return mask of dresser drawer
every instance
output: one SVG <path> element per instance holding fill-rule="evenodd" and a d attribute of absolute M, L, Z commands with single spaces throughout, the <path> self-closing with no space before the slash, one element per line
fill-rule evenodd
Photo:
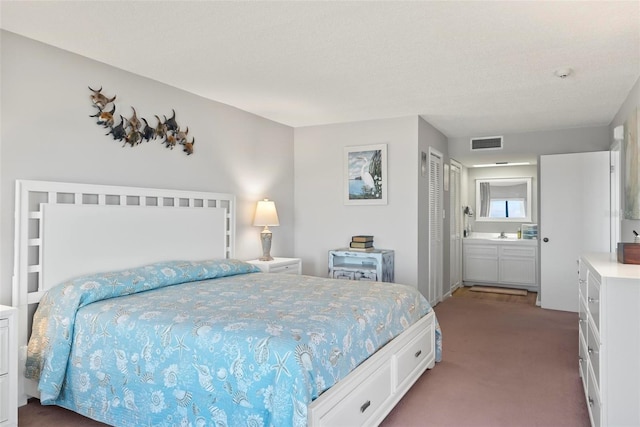
<path fill-rule="evenodd" d="M 396 367 L 397 377 L 397 387 L 401 387 L 406 378 L 415 370 L 431 359 L 434 351 L 435 338 L 433 334 L 432 319 L 430 323 L 425 324 L 425 329 L 397 353 L 393 358 Z"/>
<path fill-rule="evenodd" d="M 589 371 L 589 376 L 587 398 L 587 402 L 589 410 L 589 414 L 592 422 L 592 426 L 600 427 L 601 423 L 601 406 L 599 393 L 599 389 L 595 385 L 595 381 L 593 377 L 593 372 Z"/>
<path fill-rule="evenodd" d="M 586 341 L 587 335 L 587 327 L 589 320 L 589 315 L 587 309 L 585 300 L 579 299 L 579 327 L 583 337 Z"/>
<path fill-rule="evenodd" d="M 333 273 L 332 278 L 337 279 L 355 280 L 355 276 L 354 271 L 342 270 L 334 270 Z"/>
<path fill-rule="evenodd" d="M 593 372 L 599 390 L 600 384 L 599 385 L 600 376 L 600 343 L 598 338 L 595 333 L 591 324 L 589 324 L 588 327 L 587 348 L 587 352 Z"/>
<path fill-rule="evenodd" d="M 587 387 L 588 365 L 588 356 L 587 345 L 585 337 L 581 330 L 579 333 L 579 371 L 582 381 L 585 394 L 587 393 Z"/>
<path fill-rule="evenodd" d="M 596 277 L 589 270 L 587 281 L 588 286 L 587 299 L 587 303 L 588 309 L 594 322 L 599 334 L 600 322 L 600 283 Z"/>
<path fill-rule="evenodd" d="M 298 274 L 299 264 L 300 263 L 295 262 L 295 263 L 284 265 L 274 267 L 270 268 L 269 272 L 275 273 L 294 274 Z"/>
<path fill-rule="evenodd" d="M 345 426 L 365 426 L 369 425 L 368 420 L 391 395 L 392 385 L 391 367 L 390 363 L 386 363 L 378 369 L 375 374 L 363 381 L 361 390 L 366 390 L 365 394 L 349 394 L 346 398 L 336 405 L 330 413 L 320 419 L 320 426 L 326 427 Z"/>
<path fill-rule="evenodd" d="M 378 279 L 377 273 L 374 271 L 358 271 L 354 273 L 354 277 L 356 280 L 365 281 L 377 281 Z"/>

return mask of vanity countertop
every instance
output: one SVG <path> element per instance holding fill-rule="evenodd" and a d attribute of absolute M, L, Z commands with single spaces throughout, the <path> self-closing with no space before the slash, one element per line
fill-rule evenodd
<path fill-rule="evenodd" d="M 469 236 L 464 238 L 463 241 L 470 243 L 475 243 L 479 244 L 484 243 L 491 243 L 518 244 L 535 246 L 539 243 L 537 239 L 518 239 L 516 233 L 504 233 L 504 237 L 500 237 L 500 233 L 488 233 L 474 232 Z"/>

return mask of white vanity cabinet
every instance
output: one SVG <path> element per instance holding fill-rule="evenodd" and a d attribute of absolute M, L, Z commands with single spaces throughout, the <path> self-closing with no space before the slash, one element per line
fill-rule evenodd
<path fill-rule="evenodd" d="M 498 245 L 494 244 L 482 244 L 474 242 L 474 244 L 468 243 L 468 240 L 463 240 L 463 281 L 482 282 L 498 282 L 499 272 L 499 266 Z"/>
<path fill-rule="evenodd" d="M 463 281 L 469 284 L 475 283 L 482 284 L 501 285 L 522 288 L 537 292 L 538 284 L 537 276 L 538 254 L 537 240 L 493 239 L 484 239 L 468 238 L 463 240 Z"/>
<path fill-rule="evenodd" d="M 618 263 L 614 253 L 584 254 L 579 261 L 578 275 L 579 315 L 579 371 L 582 381 L 592 426 L 640 426 L 640 265 Z"/>

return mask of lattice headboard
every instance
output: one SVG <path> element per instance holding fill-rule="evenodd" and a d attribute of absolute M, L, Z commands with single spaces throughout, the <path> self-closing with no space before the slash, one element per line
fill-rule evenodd
<path fill-rule="evenodd" d="M 14 272 L 12 296 L 14 305 L 20 309 L 18 335 L 20 350 L 20 365 L 24 365 L 31 318 L 37 304 L 47 289 L 63 281 L 83 274 L 135 267 L 148 263 L 176 259 L 194 260 L 216 258 L 232 258 L 234 254 L 235 212 L 235 198 L 233 194 L 53 182 L 16 180 Z"/>

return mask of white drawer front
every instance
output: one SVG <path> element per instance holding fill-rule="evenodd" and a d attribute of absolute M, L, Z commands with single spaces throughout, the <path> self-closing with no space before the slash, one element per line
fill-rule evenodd
<path fill-rule="evenodd" d="M 5 327 L 0 326 L 0 375 L 7 375 L 9 368 L 8 364 L 9 364 L 8 356 L 9 358 L 9 329 L 6 325 Z M 2 321 L 6 321 L 8 325 L 8 319 L 2 319 Z"/>
<path fill-rule="evenodd" d="M 600 322 L 600 284 L 596 277 L 591 274 L 589 270 L 587 282 L 588 284 L 587 303 L 588 307 L 599 334 Z"/>
<path fill-rule="evenodd" d="M 521 257 L 534 258 L 535 260 L 537 248 L 528 246 L 508 246 L 504 245 L 506 246 L 501 246 L 500 251 L 501 256 L 510 256 Z"/>
<path fill-rule="evenodd" d="M 296 274 L 298 274 L 298 263 L 294 263 L 292 264 L 284 265 L 271 268 L 269 272 L 275 273 Z"/>
<path fill-rule="evenodd" d="M 594 383 L 593 374 L 591 371 L 589 374 L 588 389 L 587 398 L 587 402 L 592 423 L 592 426 L 600 427 L 601 423 L 601 406 L 599 392 Z"/>
<path fill-rule="evenodd" d="M 435 351 L 434 344 L 435 339 L 433 333 L 433 329 L 431 325 L 433 321 L 425 325 L 425 329 L 400 351 L 393 359 L 396 364 L 397 374 L 397 386 L 400 387 L 405 380 L 414 370 L 431 360 L 433 352 Z"/>
<path fill-rule="evenodd" d="M 7 375 L 0 377 L 0 423 L 4 422 L 8 420 L 9 412 L 9 379 Z"/>
<path fill-rule="evenodd" d="M 585 337 L 580 330 L 579 335 L 579 363 L 580 375 L 583 383 L 583 387 L 586 393 L 587 393 L 588 357 L 587 346 L 586 342 Z"/>
<path fill-rule="evenodd" d="M 343 400 L 334 407 L 332 411 L 320 420 L 320 425 L 325 427 L 356 426 L 368 426 L 367 421 L 390 396 L 392 387 L 391 382 L 391 368 L 389 363 L 386 363 L 376 371 L 376 374 L 364 380 L 360 389 L 365 391 L 365 394 L 350 394 Z"/>
<path fill-rule="evenodd" d="M 589 316 L 587 310 L 586 306 L 586 302 L 580 298 L 579 303 L 579 325 L 581 333 L 585 340 L 586 340 L 587 336 L 587 328 Z"/>
<path fill-rule="evenodd" d="M 589 324 L 588 330 L 587 347 L 587 351 L 588 355 L 598 388 L 600 387 L 600 343 L 598 339 L 595 334 L 591 324 Z"/>
<path fill-rule="evenodd" d="M 464 251 L 465 255 L 493 257 L 498 257 L 498 249 L 497 245 L 475 245 L 469 244 L 464 246 Z"/>

